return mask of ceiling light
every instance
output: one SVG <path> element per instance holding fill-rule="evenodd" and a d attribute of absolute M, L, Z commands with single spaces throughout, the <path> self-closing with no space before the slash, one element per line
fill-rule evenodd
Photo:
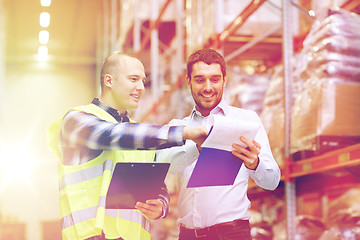
<path fill-rule="evenodd" d="M 39 41 L 41 44 L 45 44 L 48 43 L 49 39 L 49 32 L 47 30 L 43 30 L 39 32 Z"/>
<path fill-rule="evenodd" d="M 42 12 L 40 15 L 40 26 L 43 27 L 48 27 L 50 23 L 50 14 L 46 12 Z"/>
<path fill-rule="evenodd" d="M 44 61 L 48 59 L 48 50 L 47 46 L 40 46 L 38 49 L 38 58 L 40 61 Z"/>
<path fill-rule="evenodd" d="M 51 2 L 51 0 L 41 0 L 41 6 L 48 7 L 50 6 Z"/>

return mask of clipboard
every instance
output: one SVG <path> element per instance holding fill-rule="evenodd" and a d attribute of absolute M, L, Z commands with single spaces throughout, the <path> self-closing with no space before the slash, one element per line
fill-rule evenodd
<path fill-rule="evenodd" d="M 242 160 L 234 156 L 231 152 L 223 150 L 211 148 L 203 148 L 200 153 L 199 157 L 187 185 L 187 188 L 203 187 L 214 186 L 224 186 L 233 185 L 236 177 L 237 176 L 242 164 Z"/>
<path fill-rule="evenodd" d="M 120 162 L 116 164 L 109 187 L 106 199 L 106 208 L 111 209 L 134 209 L 136 202 L 145 202 L 150 199 L 157 199 L 161 188 L 164 184 L 164 181 L 171 163 L 146 162 L 148 163 L 138 162 Z"/>
<path fill-rule="evenodd" d="M 202 146 L 198 159 L 188 182 L 187 188 L 215 186 L 222 186 L 233 185 L 240 169 L 242 165 L 242 160 L 234 156 L 231 152 L 233 149 L 231 144 L 236 143 L 241 146 L 246 147 L 244 143 L 240 141 L 239 137 L 243 136 L 252 141 L 258 133 L 260 127 L 259 123 L 240 120 L 223 116 L 214 115 L 209 120 L 208 124 L 212 125 L 208 135 Z"/>

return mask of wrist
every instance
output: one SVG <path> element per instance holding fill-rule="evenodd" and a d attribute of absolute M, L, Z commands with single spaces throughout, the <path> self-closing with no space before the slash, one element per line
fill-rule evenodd
<path fill-rule="evenodd" d="M 256 170 L 258 166 L 260 161 L 259 157 L 257 157 L 257 161 L 255 161 L 251 166 L 247 166 L 245 163 L 246 168 L 250 169 L 251 170 L 256 171 Z"/>
<path fill-rule="evenodd" d="M 189 138 L 189 127 L 186 127 L 186 125 L 183 129 L 183 133 L 182 137 L 183 135 L 183 140 L 188 140 Z"/>

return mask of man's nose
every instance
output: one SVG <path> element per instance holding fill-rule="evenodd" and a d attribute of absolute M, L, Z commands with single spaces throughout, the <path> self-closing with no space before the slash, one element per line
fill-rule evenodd
<path fill-rule="evenodd" d="M 145 91 L 145 89 L 144 82 L 141 80 L 140 79 L 137 83 L 136 88 L 138 91 Z"/>
<path fill-rule="evenodd" d="M 204 90 L 208 91 L 212 89 L 212 85 L 210 80 L 209 79 L 206 79 L 205 83 L 204 81 Z"/>

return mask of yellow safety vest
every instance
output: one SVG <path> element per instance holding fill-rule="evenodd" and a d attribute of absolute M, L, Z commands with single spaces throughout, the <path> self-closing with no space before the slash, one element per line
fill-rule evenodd
<path fill-rule="evenodd" d="M 60 211 L 62 223 L 62 236 L 64 240 L 85 239 L 94 236 L 100 235 L 103 231 L 106 238 L 111 239 L 120 237 L 126 240 L 150 240 L 150 221 L 139 210 L 123 209 L 106 209 L 105 205 L 107 193 L 113 170 L 117 162 L 133 162 L 137 161 L 146 162 L 154 161 L 155 151 L 126 150 L 118 151 L 104 151 L 96 158 L 83 164 L 71 166 L 62 164 L 62 152 L 59 143 L 62 119 L 60 119 L 52 124 L 49 128 L 49 145 L 52 150 L 59 159 L 58 168 Z M 77 107 L 71 110 L 83 111 L 94 115 L 104 120 L 111 122 L 117 122 L 112 116 L 102 109 L 92 103 L 88 105 Z"/>

